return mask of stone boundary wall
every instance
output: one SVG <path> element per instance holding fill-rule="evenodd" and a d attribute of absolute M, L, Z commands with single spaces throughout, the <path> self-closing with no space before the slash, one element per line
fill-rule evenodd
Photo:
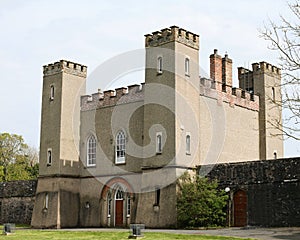
<path fill-rule="evenodd" d="M 285 159 L 269 160 L 227 164 L 216 164 L 207 176 L 209 179 L 218 179 L 220 188 L 224 189 L 228 186 L 230 189 L 231 199 L 233 199 L 233 194 L 238 190 L 242 190 L 246 191 L 248 199 L 247 213 L 248 213 L 248 226 L 277 227 L 300 226 L 300 158 L 289 158 Z M 235 221 L 231 220 L 232 224 Z"/>
<path fill-rule="evenodd" d="M 18 181 L 4 182 L 0 182 L 0 224 L 6 223 L 29 224 L 31 223 L 31 218 L 35 200 L 35 196 L 37 184 L 37 180 L 29 180 L 27 181 Z"/>

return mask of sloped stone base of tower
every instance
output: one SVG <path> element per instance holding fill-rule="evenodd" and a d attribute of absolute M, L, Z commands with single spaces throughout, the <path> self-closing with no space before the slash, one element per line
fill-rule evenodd
<path fill-rule="evenodd" d="M 31 226 L 35 228 L 60 228 L 77 227 L 79 219 L 79 196 L 80 180 L 75 178 L 50 178 L 39 178 L 38 183 L 36 196 L 36 200 L 34 208 L 32 217 Z"/>
<path fill-rule="evenodd" d="M 175 228 L 177 223 L 176 204 L 176 183 L 175 183 L 155 191 L 142 193 L 139 195 L 139 199 L 137 211 L 136 223 L 143 223 L 148 228 Z"/>

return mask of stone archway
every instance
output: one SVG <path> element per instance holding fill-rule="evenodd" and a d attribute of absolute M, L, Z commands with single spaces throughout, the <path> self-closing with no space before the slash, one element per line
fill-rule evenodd
<path fill-rule="evenodd" d="M 101 197 L 104 201 L 103 202 L 104 206 L 101 208 L 105 210 L 101 213 L 107 216 L 106 220 L 104 224 L 105 225 L 113 227 L 122 227 L 126 226 L 130 223 L 131 203 L 131 199 L 133 199 L 133 190 L 127 181 L 122 178 L 113 178 L 106 183 L 102 191 Z"/>

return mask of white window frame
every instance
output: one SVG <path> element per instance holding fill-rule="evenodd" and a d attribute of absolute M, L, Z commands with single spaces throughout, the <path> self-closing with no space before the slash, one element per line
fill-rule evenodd
<path fill-rule="evenodd" d="M 127 216 L 128 218 L 131 214 L 131 198 L 129 194 L 128 193 L 127 200 L 127 206 L 126 210 Z"/>
<path fill-rule="evenodd" d="M 55 90 L 54 85 L 51 85 L 50 88 L 50 100 L 54 100 L 55 92 Z"/>
<path fill-rule="evenodd" d="M 52 148 L 48 148 L 47 151 L 47 166 L 51 166 L 53 161 L 53 157 Z"/>
<path fill-rule="evenodd" d="M 115 140 L 116 142 L 115 151 L 115 164 L 125 164 L 126 162 L 126 158 L 125 160 L 126 154 L 126 136 L 125 131 L 121 130 L 117 133 Z"/>
<path fill-rule="evenodd" d="M 186 143 L 186 154 L 189 155 L 191 154 L 191 135 L 188 131 L 186 134 L 186 139 L 185 137 Z M 188 141 L 189 138 L 189 143 Z"/>
<path fill-rule="evenodd" d="M 87 149 L 86 162 L 88 167 L 95 166 L 96 166 L 96 162 L 97 144 L 97 140 L 96 138 L 93 134 L 89 136 L 87 140 Z M 92 141 L 94 142 L 91 142 Z"/>
<path fill-rule="evenodd" d="M 190 76 L 190 58 L 187 56 L 186 55 L 184 62 L 184 66 L 185 74 L 186 76 Z"/>
<path fill-rule="evenodd" d="M 157 72 L 158 74 L 162 74 L 163 72 L 163 58 L 160 54 L 160 56 L 158 56 L 157 61 Z"/>
<path fill-rule="evenodd" d="M 156 135 L 156 152 L 157 154 L 161 154 L 162 152 L 162 132 L 157 132 Z"/>

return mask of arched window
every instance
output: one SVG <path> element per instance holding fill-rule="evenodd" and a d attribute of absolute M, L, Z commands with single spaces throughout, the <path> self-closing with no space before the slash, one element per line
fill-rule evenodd
<path fill-rule="evenodd" d="M 157 71 L 160 75 L 161 74 L 163 70 L 162 65 L 162 60 L 163 60 L 161 56 L 159 56 L 157 60 Z"/>
<path fill-rule="evenodd" d="M 95 139 L 94 135 L 92 135 L 88 138 L 87 145 L 87 166 L 95 166 L 96 164 L 96 137 Z"/>
<path fill-rule="evenodd" d="M 189 76 L 190 74 L 190 62 L 189 58 L 185 58 L 185 75 Z"/>
<path fill-rule="evenodd" d="M 156 153 L 161 153 L 162 151 L 162 134 L 163 133 L 159 132 L 157 133 L 156 134 Z"/>
<path fill-rule="evenodd" d="M 50 88 L 50 100 L 54 100 L 54 96 L 55 90 L 53 85 L 51 85 Z"/>
<path fill-rule="evenodd" d="M 120 189 L 118 189 L 116 193 L 116 200 L 123 200 L 123 191 Z"/>
<path fill-rule="evenodd" d="M 115 163 L 118 164 L 125 163 L 125 157 L 126 143 L 126 139 L 125 134 L 122 130 L 120 131 L 119 131 L 116 137 L 116 154 Z"/>
<path fill-rule="evenodd" d="M 186 137 L 186 154 L 190 154 L 190 147 L 191 139 L 190 134 L 187 134 Z"/>

